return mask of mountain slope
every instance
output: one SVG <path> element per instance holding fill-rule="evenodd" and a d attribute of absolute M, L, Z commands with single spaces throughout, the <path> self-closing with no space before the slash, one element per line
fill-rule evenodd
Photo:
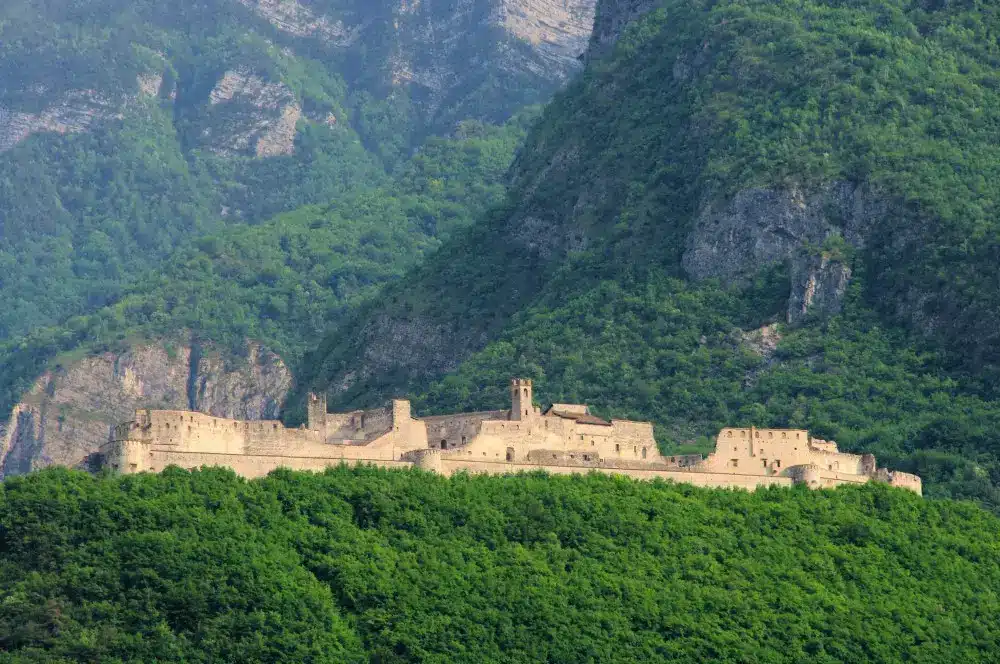
<path fill-rule="evenodd" d="M 592 57 L 584 76 L 551 103 L 513 167 L 509 201 L 463 237 L 452 242 L 402 284 L 333 333 L 317 353 L 311 385 L 326 388 L 343 404 L 375 401 L 390 393 L 419 392 L 425 409 L 498 403 L 499 396 L 478 387 L 514 371 L 536 378 L 546 400 L 586 397 L 615 413 L 657 419 L 663 444 L 695 443 L 721 424 L 793 424 L 812 428 L 852 449 L 870 450 L 929 475 L 932 494 L 974 495 L 995 505 L 1000 471 L 997 335 L 999 226 L 995 214 L 998 151 L 997 46 L 986 36 L 1000 26 L 993 8 L 969 4 L 930 7 L 910 2 L 871 3 L 675 2 L 667 0 L 625 29 L 608 57 Z M 614 11 L 633 16 L 643 3 L 609 1 L 598 6 L 598 24 L 618 25 Z"/>
<path fill-rule="evenodd" d="M 164 267 L 154 266 L 138 277 L 126 296 L 89 314 L 0 343 L 0 408 L 11 415 L 0 426 L 0 472 L 9 474 L 56 463 L 76 464 L 105 440 L 110 426 L 138 407 L 192 408 L 225 416 L 253 419 L 276 416 L 304 353 L 349 307 L 372 296 L 385 282 L 397 279 L 442 241 L 462 229 L 504 195 L 503 176 L 534 112 L 525 110 L 501 128 L 464 121 L 451 139 L 433 138 L 382 187 L 359 187 L 326 205 L 306 206 L 257 224 L 231 224 L 211 235 L 181 240 Z M 214 385 L 209 395 L 199 396 L 193 384 L 206 381 Z M 218 356 L 204 367 L 201 357 Z"/>
<path fill-rule="evenodd" d="M 592 24 L 593 0 L 482 0 L 444 5 L 397 2 L 233 0 L 185 2 L 167 7 L 148 1 L 99 0 L 88 4 L 15 0 L 0 8 L 0 261 L 0 295 L 7 305 L 0 313 L 0 338 L 15 336 L 113 302 L 129 291 L 142 269 L 164 262 L 176 245 L 193 236 L 213 234 L 235 221 L 255 223 L 308 204 L 322 204 L 360 186 L 378 186 L 432 135 L 451 135 L 465 119 L 501 124 L 527 105 L 543 102 L 576 70 Z"/>

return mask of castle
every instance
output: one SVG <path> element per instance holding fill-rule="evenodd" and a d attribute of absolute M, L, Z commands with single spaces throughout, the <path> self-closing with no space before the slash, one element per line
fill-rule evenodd
<path fill-rule="evenodd" d="M 187 411 L 138 410 L 133 421 L 115 426 L 100 453 L 103 464 L 120 473 L 157 472 L 173 464 L 182 467 L 225 466 L 246 477 L 257 477 L 279 467 L 301 470 L 319 470 L 341 463 L 370 463 L 387 467 L 417 467 L 448 475 L 462 471 L 474 473 L 506 473 L 536 469 L 558 474 L 592 472 L 623 474 L 639 479 L 661 478 L 705 486 L 750 488 L 801 483 L 813 488 L 880 481 L 921 493 L 921 479 L 915 475 L 876 468 L 874 456 L 841 453 L 835 443 L 809 437 L 809 431 L 792 429 L 725 428 L 718 435 L 715 452 L 704 458 L 700 455 L 663 456 L 658 450 L 650 423 L 603 419 L 592 414 L 586 405 L 554 403 L 544 411 L 534 406 L 531 380 L 516 379 L 511 382 L 511 407 L 503 410 L 413 418 L 409 400 L 393 400 L 386 408 L 329 414 L 324 396 L 309 395 L 307 425 L 287 429 L 280 421 L 240 421 Z"/>

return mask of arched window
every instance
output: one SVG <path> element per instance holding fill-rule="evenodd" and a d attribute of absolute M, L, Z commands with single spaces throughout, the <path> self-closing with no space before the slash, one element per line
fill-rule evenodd
<path fill-rule="evenodd" d="M 440 442 L 440 449 L 445 450 L 443 449 L 447 449 L 447 440 L 443 439 Z"/>
<path fill-rule="evenodd" d="M 526 388 L 524 388 L 523 393 L 526 398 L 528 395 L 528 389 Z"/>

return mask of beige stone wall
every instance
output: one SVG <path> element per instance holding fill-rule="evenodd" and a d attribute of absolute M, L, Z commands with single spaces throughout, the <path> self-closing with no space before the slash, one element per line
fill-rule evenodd
<path fill-rule="evenodd" d="M 752 489 L 762 486 L 792 486 L 792 478 L 775 476 L 740 475 L 723 473 L 701 473 L 697 472 L 608 468 L 595 467 L 583 469 L 574 465 L 541 465 L 509 463 L 503 461 L 477 460 L 469 460 L 441 455 L 441 473 L 447 476 L 460 472 L 497 474 L 538 471 L 543 471 L 553 474 L 573 474 L 584 472 L 624 475 L 640 480 L 664 479 L 710 487 L 734 487 Z"/>
<path fill-rule="evenodd" d="M 154 450 L 149 455 L 149 470 L 159 472 L 171 465 L 189 469 L 195 469 L 205 466 L 221 466 L 230 468 L 239 475 L 250 478 L 261 477 L 278 468 L 286 468 L 294 470 L 319 471 L 342 463 L 353 464 L 375 464 L 381 467 L 396 468 L 408 468 L 413 466 L 410 462 L 375 458 L 371 459 L 361 456 L 353 458 L 348 457 L 340 458 L 276 455 L 234 455 Z"/>
<path fill-rule="evenodd" d="M 732 470 L 754 474 L 778 474 L 793 466 L 815 464 L 825 471 L 859 475 L 863 474 L 861 455 L 837 452 L 836 444 L 820 440 L 818 445 L 811 444 L 808 431 L 795 429 L 764 429 L 726 428 L 721 431 L 717 439 L 716 451 L 707 458 L 702 467 L 712 471 Z"/>
<path fill-rule="evenodd" d="M 921 493 L 920 477 L 876 469 L 874 456 L 840 453 L 834 442 L 811 439 L 806 430 L 724 428 L 719 434 L 715 452 L 703 461 L 699 455 L 662 456 L 657 449 L 652 424 L 617 420 L 605 424 L 552 415 L 543 417 L 536 408 L 513 419 L 513 411 L 492 411 L 413 419 L 409 401 L 395 400 L 385 408 L 336 414 L 319 413 L 326 406 L 323 397 L 311 397 L 310 426 L 287 430 L 279 421 L 242 421 L 183 411 L 136 411 L 135 421 L 115 427 L 111 441 L 101 449 L 109 465 L 122 472 L 158 471 L 172 464 L 190 468 L 206 465 L 225 465 L 250 478 L 280 467 L 313 470 L 344 462 L 376 463 L 391 467 L 415 466 L 448 475 L 461 471 L 502 473 L 543 469 L 551 473 L 594 472 L 621 474 L 640 479 L 663 478 L 705 486 L 753 487 L 799 483 L 818 488 L 877 480 Z M 530 381 L 514 381 L 511 394 L 514 405 L 531 403 Z M 586 407 L 562 404 L 564 411 L 587 415 Z"/>
<path fill-rule="evenodd" d="M 508 416 L 508 411 L 485 411 L 478 412 L 419 418 L 426 424 L 428 441 L 431 447 L 448 450 L 467 444 L 477 435 L 483 422 L 492 421 L 506 420 Z"/>

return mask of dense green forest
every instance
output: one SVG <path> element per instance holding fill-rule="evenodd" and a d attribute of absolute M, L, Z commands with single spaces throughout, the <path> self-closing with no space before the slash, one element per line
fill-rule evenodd
<path fill-rule="evenodd" d="M 392 185 L 419 149 L 436 136 L 454 136 L 466 120 L 499 126 L 528 106 L 546 101 L 566 75 L 564 64 L 544 71 L 532 67 L 534 47 L 489 26 L 485 2 L 478 13 L 456 15 L 452 6 L 416 8 L 400 17 L 392 1 L 325 0 L 302 5 L 213 0 L 165 5 L 150 1 L 98 0 L 94 2 L 15 0 L 0 7 L 0 295 L 0 339 L 12 338 L 91 312 L 145 288 L 136 284 L 150 270 L 174 264 L 177 248 L 199 237 L 214 236 L 235 224 L 261 223 L 308 205 L 347 204 L 346 197 Z M 278 124 L 284 110 L 295 107 L 294 141 L 266 159 L 255 156 L 255 144 Z M 431 87 L 445 98 L 428 98 L 428 89 L 399 80 L 398 67 L 435 68 L 443 81 Z M 471 22 L 445 47 L 420 35 L 456 21 Z M 21 141 L 21 126 L 34 126 L 33 135 Z"/>
<path fill-rule="evenodd" d="M 790 425 L 806 427 L 850 450 L 874 451 L 890 465 L 922 473 L 929 496 L 969 496 L 1000 507 L 1000 364 L 997 353 L 1000 231 L 996 213 L 1000 104 L 997 76 L 1000 15 L 986 3 L 867 2 L 728 0 L 724 2 L 665 1 L 625 30 L 611 54 L 591 62 L 582 77 L 550 103 L 514 164 L 509 198 L 469 232 L 446 245 L 378 303 L 364 307 L 332 332 L 310 361 L 312 387 L 330 388 L 341 405 L 373 403 L 391 394 L 416 393 L 419 412 L 502 406 L 504 380 L 513 374 L 534 378 L 544 401 L 588 401 L 607 414 L 655 420 L 662 445 L 706 450 L 719 425 Z M 824 245 L 798 249 L 849 264 L 853 273 L 840 316 L 785 323 L 791 280 L 788 265 L 767 266 L 740 282 L 690 281 L 682 261 L 702 206 L 753 187 L 810 192 L 833 182 L 862 187 L 885 206 L 859 239 L 833 209 L 816 213 L 841 230 Z M 418 342 L 396 355 L 372 329 L 375 320 L 395 334 L 404 324 Z M 771 322 L 780 341 L 773 352 L 756 350 L 746 337 Z"/>
<path fill-rule="evenodd" d="M 469 225 L 490 206 L 502 200 L 505 189 L 501 179 L 538 110 L 528 107 L 500 128 L 473 121 L 462 122 L 451 138 L 429 138 L 423 147 L 380 186 L 359 182 L 339 198 L 322 205 L 304 206 L 259 223 L 232 223 L 211 233 L 180 240 L 163 265 L 147 266 L 133 277 L 127 292 L 108 305 L 0 343 L 0 407 L 8 410 L 54 358 L 116 347 L 137 338 L 153 339 L 183 333 L 239 349 L 249 337 L 280 353 L 293 368 L 345 309 L 373 294 L 385 282 L 399 278 L 425 254 Z"/>
<path fill-rule="evenodd" d="M 994 661 L 1000 642 L 996 613 L 1000 608 L 999 520 L 968 502 L 926 501 L 909 492 L 876 485 L 810 492 L 805 489 L 717 490 L 604 476 L 548 477 L 542 474 L 443 478 L 422 472 L 340 467 L 315 475 L 281 472 L 248 483 L 221 469 L 113 478 L 53 469 L 4 481 L 0 496 L 0 660 L 9 662 L 130 661 L 349 662 L 539 661 L 562 662 L 977 662 Z"/>

